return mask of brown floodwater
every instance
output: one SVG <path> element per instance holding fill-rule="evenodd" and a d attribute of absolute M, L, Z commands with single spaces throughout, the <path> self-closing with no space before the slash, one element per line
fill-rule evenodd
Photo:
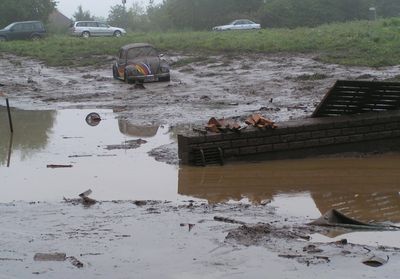
<path fill-rule="evenodd" d="M 310 219 L 316 218 L 331 208 L 335 208 L 352 217 L 368 222 L 372 221 L 400 223 L 400 154 L 391 154 L 344 158 L 337 157 L 279 161 L 231 163 L 224 166 L 197 167 L 169 165 L 156 160 L 147 153 L 157 147 L 175 142 L 174 134 L 169 127 L 152 124 L 137 126 L 126 120 L 118 119 L 111 110 L 96 110 L 103 120 L 98 123 L 87 123 L 85 118 L 93 110 L 73 110 L 43 111 L 13 110 L 14 136 L 10 136 L 6 111 L 2 108 L 0 112 L 0 202 L 4 203 L 17 200 L 30 201 L 59 201 L 64 197 L 71 198 L 90 188 L 93 192 L 93 198 L 101 200 L 119 200 L 142 199 L 179 201 L 195 198 L 214 203 L 233 201 L 246 201 L 257 204 L 270 201 L 281 216 L 292 216 Z M 352 233 L 345 236 L 370 244 L 378 243 L 400 246 L 399 232 L 383 232 L 376 233 Z M 324 241 L 330 237 L 340 238 L 342 232 L 337 232 L 333 235 L 327 236 L 316 235 L 312 237 L 319 241 Z M 47 168 L 49 164 L 73 166 L 69 168 Z"/>

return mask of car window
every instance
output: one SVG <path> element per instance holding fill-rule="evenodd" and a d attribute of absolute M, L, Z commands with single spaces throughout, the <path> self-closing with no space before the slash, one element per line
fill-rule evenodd
<path fill-rule="evenodd" d="M 31 23 L 24 23 L 22 24 L 21 25 L 21 30 L 26 32 L 27 31 L 32 31 L 33 29 L 33 24 Z"/>
<path fill-rule="evenodd" d="M 22 31 L 23 27 L 22 24 L 18 23 L 19 24 L 16 24 L 11 28 L 15 31 Z"/>
<path fill-rule="evenodd" d="M 3 29 L 8 30 L 12 28 L 15 24 L 16 23 L 12 23 L 10 24 Z"/>
<path fill-rule="evenodd" d="M 158 56 L 158 52 L 152 47 L 136 47 L 138 48 L 133 48 L 128 50 L 127 57 L 127 59 L 133 59 L 138 57 L 151 56 Z"/>
<path fill-rule="evenodd" d="M 98 23 L 99 27 L 107 27 L 109 26 L 105 23 Z"/>
<path fill-rule="evenodd" d="M 89 27 L 97 27 L 98 26 L 97 22 L 88 22 L 87 25 Z"/>
<path fill-rule="evenodd" d="M 87 23 L 85 22 L 79 22 L 75 25 L 78 27 L 83 27 L 87 26 Z"/>
<path fill-rule="evenodd" d="M 119 52 L 119 58 L 122 59 L 124 58 L 124 54 L 125 52 L 121 49 Z"/>
<path fill-rule="evenodd" d="M 33 23 L 33 26 L 34 30 L 39 30 L 43 29 L 43 26 L 41 22 L 37 22 Z"/>

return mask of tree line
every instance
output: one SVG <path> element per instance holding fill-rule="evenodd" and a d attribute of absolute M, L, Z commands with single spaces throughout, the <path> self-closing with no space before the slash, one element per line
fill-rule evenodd
<path fill-rule="evenodd" d="M 228 23 L 234 19 L 247 18 L 258 22 L 264 27 L 283 27 L 287 28 L 304 27 L 312 27 L 327 23 L 369 19 L 400 16 L 400 0 L 275 0 L 165 0 L 159 4 L 154 4 L 152 0 L 147 7 L 143 8 L 135 2 L 132 6 L 126 9 L 121 5 L 117 5 L 111 8 L 108 19 L 111 24 L 123 26 L 132 30 L 143 31 L 156 30 L 160 31 L 173 30 L 208 30 L 214 26 Z"/>
<path fill-rule="evenodd" d="M 376 17 L 400 17 L 400 0 L 267 0 L 163 0 L 161 4 L 156 4 L 151 0 L 147 7 L 142 7 L 137 0 L 130 6 L 116 5 L 111 7 L 107 18 L 103 19 L 113 25 L 124 27 L 131 30 L 140 31 L 193 30 L 207 30 L 216 25 L 226 24 L 234 19 L 247 18 L 258 22 L 264 27 L 285 27 L 292 28 L 304 26 L 312 27 L 328 23 L 370 19 Z M 56 0 L 0 0 L 0 25 L 4 26 L 13 21 L 37 19 L 46 22 L 49 15 L 57 5 Z M 80 5 L 74 15 L 74 20 L 86 20 L 97 18 L 88 11 L 84 11 Z"/>

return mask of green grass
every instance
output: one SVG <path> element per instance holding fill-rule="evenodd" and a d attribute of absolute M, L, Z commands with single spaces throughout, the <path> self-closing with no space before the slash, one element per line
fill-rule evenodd
<path fill-rule="evenodd" d="M 6 52 L 39 59 L 52 66 L 79 66 L 104 64 L 104 56 L 115 55 L 121 45 L 136 42 L 145 42 L 152 43 L 163 52 L 186 52 L 198 55 L 199 58 L 192 58 L 179 62 L 183 65 L 195 61 L 205 60 L 208 54 L 224 54 L 231 55 L 254 52 L 261 53 L 311 53 L 317 56 L 320 61 L 348 65 L 374 66 L 374 67 L 400 64 L 400 19 L 394 18 L 374 22 L 364 21 L 326 25 L 315 28 L 277 29 L 265 29 L 258 31 L 201 32 L 134 33 L 121 38 L 92 38 L 86 39 L 55 35 L 38 42 L 18 41 L 0 43 L 0 52 Z"/>

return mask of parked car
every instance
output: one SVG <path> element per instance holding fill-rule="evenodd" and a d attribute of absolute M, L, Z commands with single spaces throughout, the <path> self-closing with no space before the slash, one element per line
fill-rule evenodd
<path fill-rule="evenodd" d="M 13 40 L 26 39 L 37 40 L 43 38 L 46 34 L 46 30 L 42 22 L 38 21 L 25 21 L 21 22 L 15 22 L 10 24 L 3 29 L 0 30 L 0 41 Z"/>
<path fill-rule="evenodd" d="M 125 29 L 117 27 L 113 27 L 103 22 L 93 21 L 75 21 L 70 27 L 69 31 L 70 35 L 82 37 L 87 38 L 93 36 L 110 36 L 119 37 L 126 34 Z"/>
<path fill-rule="evenodd" d="M 235 20 L 232 22 L 226 25 L 218 26 L 213 27 L 213 30 L 216 31 L 237 30 L 252 30 L 259 29 L 261 28 L 260 24 L 258 24 L 254 22 L 247 19 L 238 19 L 240 20 Z"/>
<path fill-rule="evenodd" d="M 120 48 L 117 59 L 113 66 L 113 76 L 115 79 L 119 79 L 129 83 L 134 82 L 170 81 L 170 67 L 166 62 L 161 60 L 162 55 L 151 45 L 146 43 L 132 43 L 124 46 Z"/>

